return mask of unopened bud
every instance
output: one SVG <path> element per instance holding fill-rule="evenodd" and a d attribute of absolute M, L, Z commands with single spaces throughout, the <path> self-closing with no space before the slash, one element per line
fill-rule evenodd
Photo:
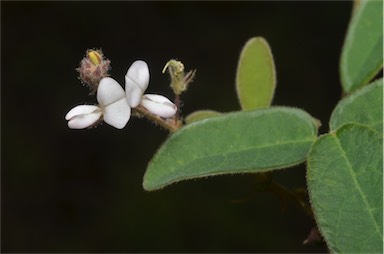
<path fill-rule="evenodd" d="M 93 65 L 97 66 L 101 64 L 102 62 L 102 56 L 96 51 L 92 50 L 88 52 L 88 56 L 90 60 L 93 64 Z"/>
<path fill-rule="evenodd" d="M 182 62 L 172 59 L 166 63 L 166 64 L 163 69 L 163 73 L 168 69 L 169 73 L 171 77 L 171 83 L 170 85 L 176 95 L 180 95 L 183 92 L 187 90 L 188 86 L 188 85 L 192 80 L 194 77 L 196 72 L 195 70 L 191 71 L 189 71 L 186 75 L 184 71 L 184 66 Z"/>
<path fill-rule="evenodd" d="M 86 55 L 81 61 L 80 65 L 77 69 L 80 75 L 79 76 L 80 80 L 89 87 L 91 95 L 97 91 L 100 80 L 105 77 L 109 76 L 108 72 L 110 69 L 110 61 L 105 58 L 101 50 L 87 50 Z"/>

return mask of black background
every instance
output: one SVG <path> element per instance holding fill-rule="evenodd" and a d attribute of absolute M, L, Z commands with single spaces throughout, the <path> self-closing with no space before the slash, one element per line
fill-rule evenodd
<path fill-rule="evenodd" d="M 125 72 L 134 60 L 143 59 L 150 65 L 151 81 L 147 92 L 157 92 L 172 97 L 168 76 L 160 73 L 164 65 L 171 57 L 181 60 L 187 69 L 197 69 L 197 76 L 187 94 L 183 95 L 183 116 L 201 108 L 225 112 L 239 110 L 234 83 L 238 57 L 244 43 L 253 36 L 264 36 L 271 46 L 275 61 L 278 82 L 273 104 L 291 106 L 302 108 L 322 121 L 321 134 L 328 130 L 328 119 L 341 94 L 338 70 L 339 58 L 352 7 L 352 2 L 70 2 L 7 2 L 1 1 L 1 112 L 2 214 L 1 243 L 3 252 L 320 252 L 328 251 L 321 245 L 301 245 L 315 223 L 304 212 L 294 205 L 289 205 L 283 210 L 278 198 L 268 193 L 255 197 L 244 203 L 236 203 L 231 201 L 248 197 L 255 187 L 253 175 L 222 176 L 179 183 L 156 192 L 145 192 L 142 188 L 142 178 L 147 164 L 168 133 L 142 119 L 133 118 L 122 131 L 104 124 L 92 130 L 70 130 L 63 116 L 75 105 L 96 102 L 77 78 L 76 68 L 87 48 L 101 48 L 112 63 L 111 76 L 123 85 Z M 305 165 L 273 173 L 274 178 L 290 189 L 305 186 Z"/>

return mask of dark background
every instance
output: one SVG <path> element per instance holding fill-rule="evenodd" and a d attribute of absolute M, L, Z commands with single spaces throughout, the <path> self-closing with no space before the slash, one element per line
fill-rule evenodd
<path fill-rule="evenodd" d="M 262 36 L 267 39 L 274 55 L 278 83 L 273 104 L 300 107 L 323 122 L 321 133 L 326 132 L 328 119 L 341 94 L 338 70 L 338 62 L 352 7 L 352 2 L 89 2 L 2 2 L 1 7 L 1 195 L 1 236 L 2 252 L 323 252 L 327 249 L 321 245 L 301 245 L 315 223 L 301 210 L 291 203 L 283 210 L 279 199 L 267 192 L 242 203 L 231 202 L 237 199 L 247 198 L 254 190 L 254 175 L 221 176 L 179 183 L 156 192 L 145 192 L 142 188 L 142 178 L 147 164 L 168 133 L 142 119 L 133 118 L 122 131 L 104 124 L 93 130 L 69 130 L 64 115 L 75 105 L 96 102 L 77 78 L 76 68 L 87 48 L 101 48 L 112 63 L 111 76 L 122 84 L 128 67 L 135 59 L 143 59 L 150 65 L 151 81 L 147 91 L 173 96 L 167 85 L 170 78 L 160 72 L 170 58 L 180 59 L 188 69 L 197 69 L 197 76 L 188 93 L 183 96 L 183 116 L 201 108 L 225 112 L 239 110 L 234 83 L 238 57 L 244 43 L 253 36 Z M 274 178 L 290 189 L 305 186 L 305 165 L 273 173 Z"/>

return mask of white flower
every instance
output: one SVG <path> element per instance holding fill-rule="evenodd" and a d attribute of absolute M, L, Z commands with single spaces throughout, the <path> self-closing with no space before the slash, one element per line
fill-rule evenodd
<path fill-rule="evenodd" d="M 148 65 L 143 60 L 136 60 L 131 66 L 128 70 L 125 79 L 125 89 L 127 98 L 130 106 L 134 108 L 140 105 L 147 109 L 151 113 L 158 116 L 165 118 L 172 117 L 177 112 L 177 107 L 167 98 L 161 95 L 149 94 L 143 95 L 148 86 L 150 77 Z"/>
<path fill-rule="evenodd" d="M 143 95 L 149 84 L 149 69 L 147 64 L 143 61 L 137 60 L 129 68 L 125 77 L 125 91 L 116 80 L 108 77 L 101 79 L 97 91 L 97 100 L 100 106 L 90 105 L 79 105 L 70 110 L 65 117 L 68 122 L 69 128 L 76 129 L 82 129 L 94 125 L 98 120 L 102 119 L 108 124 L 116 128 L 121 129 L 125 127 L 130 118 L 131 113 L 131 109 L 140 105 L 147 109 L 152 114 L 165 118 L 172 117 L 177 112 L 177 107 L 167 98 L 163 96 L 154 94 L 147 94 Z"/>
<path fill-rule="evenodd" d="M 70 110 L 65 117 L 68 122 L 69 128 L 76 129 L 81 129 L 86 128 L 92 125 L 102 118 L 108 124 L 118 129 L 124 128 L 130 117 L 131 113 L 131 109 L 123 89 L 114 79 L 106 77 L 100 81 L 97 92 L 97 99 L 100 105 L 99 106 L 89 105 L 79 105 Z"/>

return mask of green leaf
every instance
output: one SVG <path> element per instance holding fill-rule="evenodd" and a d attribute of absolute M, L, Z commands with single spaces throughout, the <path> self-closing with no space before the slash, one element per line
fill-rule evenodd
<path fill-rule="evenodd" d="M 365 126 L 354 124 L 347 124 L 333 133 L 322 136 L 313 144 L 308 160 L 307 180 L 311 202 L 317 223 L 331 251 L 335 253 L 383 253 L 383 219 L 382 209 L 383 205 L 383 180 L 382 136 L 376 132 Z"/>
<path fill-rule="evenodd" d="M 275 69 L 273 58 L 270 48 L 266 40 L 261 37 L 254 37 L 247 42 L 242 50 L 238 64 L 237 70 L 236 83 L 237 92 L 240 103 L 243 110 L 253 110 L 261 108 L 269 107 L 273 98 L 275 88 L 276 84 Z"/>
<path fill-rule="evenodd" d="M 355 12 L 350 22 L 344 45 L 342 50 L 340 66 L 341 74 L 341 80 L 344 91 L 349 92 L 368 83 L 377 73 L 383 67 L 383 1 L 372 1 L 362 0 Z"/>
<path fill-rule="evenodd" d="M 217 111 L 209 110 L 198 110 L 200 111 L 196 111 L 188 115 L 185 119 L 185 121 L 187 124 L 207 118 L 223 114 Z"/>
<path fill-rule="evenodd" d="M 352 13 L 352 15 L 354 15 L 360 6 L 361 2 L 361 0 L 353 0 Z"/>
<path fill-rule="evenodd" d="M 367 86 L 359 90 L 340 101 L 334 110 L 331 116 L 330 123 L 330 129 L 335 130 L 343 125 L 347 123 L 359 123 L 370 127 L 382 133 L 383 123 L 383 79 L 379 79 Z"/>
<path fill-rule="evenodd" d="M 316 138 L 317 132 L 316 121 L 308 114 L 301 110 L 293 108 L 276 107 L 250 112 L 241 112 L 229 113 L 199 121 L 186 126 L 175 133 L 165 142 L 149 164 L 144 177 L 143 185 L 145 190 L 155 190 L 176 182 L 183 180 L 223 174 L 228 174 L 252 172 L 262 172 L 291 166 L 300 163 L 305 160 L 310 147 Z"/>

